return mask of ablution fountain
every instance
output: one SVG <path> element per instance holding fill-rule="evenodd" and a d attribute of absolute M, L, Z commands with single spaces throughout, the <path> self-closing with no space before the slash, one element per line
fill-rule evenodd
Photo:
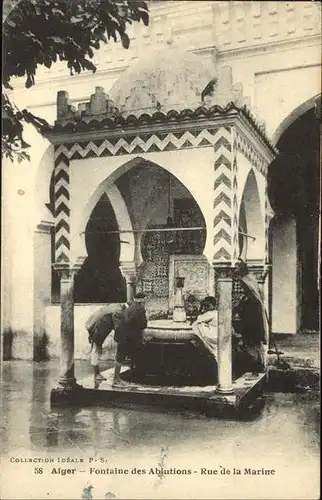
<path fill-rule="evenodd" d="M 180 276 L 175 278 L 175 285 L 174 306 L 171 320 L 167 319 L 153 320 L 148 323 L 147 335 L 148 337 L 152 335 L 153 338 L 166 339 L 174 339 L 178 340 L 191 338 L 192 334 L 192 328 L 190 323 L 187 319 L 187 315 L 185 310 L 184 295 L 183 293 L 185 278 Z"/>
<path fill-rule="evenodd" d="M 185 278 L 178 275 L 175 279 L 175 284 L 174 305 L 171 319 L 162 319 L 149 321 L 145 334 L 147 341 L 145 346 L 144 367 L 143 371 L 145 379 L 149 379 L 150 383 L 154 382 L 160 385 L 202 385 L 213 384 L 217 382 L 217 374 L 216 363 L 199 338 L 195 335 L 191 323 L 187 318 L 184 299 L 184 288 Z"/>
<path fill-rule="evenodd" d="M 175 282 L 174 304 L 172 318 L 149 321 L 148 326 L 144 333 L 146 341 L 143 345 L 141 362 L 139 367 L 133 367 L 123 366 L 121 374 L 123 382 L 121 386 L 113 386 L 114 367 L 104 372 L 106 380 L 101 383 L 94 384 L 91 377 L 82 381 L 82 401 L 88 403 L 100 403 L 116 405 L 133 404 L 154 405 L 160 408 L 167 408 L 190 409 L 205 413 L 209 416 L 219 416 L 238 417 L 255 400 L 261 401 L 260 397 L 262 393 L 266 378 L 266 373 L 259 374 L 256 379 L 248 377 L 252 374 L 246 373 L 233 381 L 233 391 L 223 392 L 220 385 L 220 372 L 217 368 L 217 363 L 194 331 L 186 313 L 184 301 L 184 277 L 176 277 Z M 221 359 L 222 369 L 226 370 L 225 360 Z M 220 352 L 218 352 L 218 362 L 220 362 Z"/>

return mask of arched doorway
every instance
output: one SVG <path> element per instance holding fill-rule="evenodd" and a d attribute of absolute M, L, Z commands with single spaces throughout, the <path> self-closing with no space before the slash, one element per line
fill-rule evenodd
<path fill-rule="evenodd" d="M 126 300 L 125 283 L 121 273 L 123 258 L 126 264 L 133 260 L 133 268 L 137 269 L 137 289 L 145 292 L 148 296 L 148 301 L 153 309 L 168 308 L 169 290 L 169 261 L 171 255 L 181 255 L 185 254 L 202 256 L 206 240 L 206 224 L 201 209 L 188 189 L 169 171 L 158 165 L 141 158 L 128 168 L 120 167 L 120 176 L 115 175 L 112 181 L 108 178 L 103 182 L 105 191 L 96 203 L 88 219 L 85 230 L 85 237 L 87 256 L 82 268 L 75 278 L 75 303 L 119 302 Z M 135 248 L 131 257 L 125 258 L 127 247 Z M 174 231 L 175 227 L 190 229 Z M 118 197 L 111 197 L 114 191 L 118 193 Z M 101 184 L 97 189 L 101 193 Z M 120 207 L 120 200 L 124 206 Z"/>
<path fill-rule="evenodd" d="M 87 257 L 81 269 L 78 273 L 75 278 L 74 300 L 78 303 L 105 303 L 122 302 L 126 300 L 126 291 L 125 282 L 119 267 L 120 249 L 120 245 L 121 241 L 116 218 L 112 205 L 106 193 L 100 198 L 92 212 L 88 221 L 85 232 L 85 240 L 87 251 Z"/>
<path fill-rule="evenodd" d="M 206 239 L 206 226 L 204 217 L 198 204 L 187 188 L 168 170 L 146 160 L 142 161 L 120 176 L 117 181 L 117 185 L 126 203 L 135 232 L 136 250 L 135 259 L 137 271 L 137 291 L 143 291 L 147 296 L 147 308 L 151 311 L 167 310 L 169 306 L 169 300 L 170 260 L 171 256 L 187 255 L 192 256 L 202 256 Z M 186 284 L 188 289 L 191 284 L 189 278 L 192 272 L 190 268 L 193 263 L 188 262 L 186 272 Z M 179 228 L 202 228 L 187 230 L 173 230 Z"/>
<path fill-rule="evenodd" d="M 253 170 L 250 170 L 246 180 L 242 198 L 241 200 L 239 218 L 239 226 L 240 234 L 239 243 L 240 257 L 247 261 L 263 260 L 265 256 L 265 226 L 261 206 L 257 181 Z"/>
<path fill-rule="evenodd" d="M 284 132 L 279 139 L 277 144 L 280 154 L 274 162 L 270 165 L 268 173 L 268 193 L 272 207 L 276 215 L 271 223 L 272 297 L 272 310 L 273 330 L 282 333 L 295 333 L 299 330 L 304 331 L 318 330 L 319 326 L 318 276 L 318 264 L 320 177 L 319 166 L 320 162 L 319 143 L 319 123 L 312 107 L 299 116 Z"/>

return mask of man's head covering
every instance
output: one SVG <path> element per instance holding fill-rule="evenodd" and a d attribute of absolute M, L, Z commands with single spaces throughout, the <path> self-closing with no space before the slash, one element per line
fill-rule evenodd
<path fill-rule="evenodd" d="M 235 275 L 240 278 L 244 277 L 245 276 L 249 273 L 249 270 L 247 265 L 246 262 L 240 258 L 236 261 L 235 266 Z"/>
<path fill-rule="evenodd" d="M 206 296 L 204 300 L 203 301 L 204 304 L 206 305 L 210 304 L 211 305 L 215 308 L 217 307 L 217 302 L 215 297 L 213 296 Z"/>

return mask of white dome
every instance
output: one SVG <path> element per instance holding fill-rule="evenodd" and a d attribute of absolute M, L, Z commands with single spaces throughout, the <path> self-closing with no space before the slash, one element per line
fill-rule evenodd
<path fill-rule="evenodd" d="M 170 46 L 164 49 L 146 51 L 145 55 L 126 70 L 116 82 L 109 93 L 109 98 L 113 100 L 116 106 L 125 117 L 131 114 L 139 115 L 145 113 L 150 114 L 158 110 L 166 112 L 172 109 L 179 111 L 187 108 L 194 109 L 202 105 L 201 94 L 205 87 L 214 76 L 214 70 L 212 70 L 210 62 L 194 54 L 175 49 Z"/>

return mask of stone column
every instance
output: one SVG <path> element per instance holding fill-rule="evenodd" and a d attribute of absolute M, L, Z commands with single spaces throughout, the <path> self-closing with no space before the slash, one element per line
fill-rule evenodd
<path fill-rule="evenodd" d="M 59 384 L 64 387 L 73 387 L 76 383 L 74 368 L 74 272 L 68 269 L 61 271 L 61 279 L 60 283 L 61 297 L 61 342 L 60 365 L 60 369 Z"/>
<path fill-rule="evenodd" d="M 51 397 L 51 402 L 63 402 L 72 403 L 74 390 L 81 387 L 76 383 L 74 364 L 74 277 L 77 271 L 76 269 L 70 268 L 68 264 L 57 264 L 55 267 L 61 277 L 60 285 L 61 285 L 61 317 L 60 358 L 60 372 L 57 386 L 52 390 Z"/>
<path fill-rule="evenodd" d="M 125 279 L 126 283 L 126 298 L 127 302 L 131 302 L 136 292 L 136 278 L 137 274 L 135 262 L 129 261 L 131 262 L 121 262 L 120 267 L 121 272 Z"/>
<path fill-rule="evenodd" d="M 218 383 L 217 392 L 221 394 L 230 394 L 233 392 L 232 379 L 232 268 L 230 263 L 226 262 L 222 264 L 218 263 L 214 265 L 214 269 L 217 288 L 217 292 L 219 301 L 218 308 Z"/>
<path fill-rule="evenodd" d="M 132 301 L 135 294 L 135 281 L 133 281 L 129 278 L 130 279 L 126 281 L 126 298 L 127 302 L 131 302 Z"/>

